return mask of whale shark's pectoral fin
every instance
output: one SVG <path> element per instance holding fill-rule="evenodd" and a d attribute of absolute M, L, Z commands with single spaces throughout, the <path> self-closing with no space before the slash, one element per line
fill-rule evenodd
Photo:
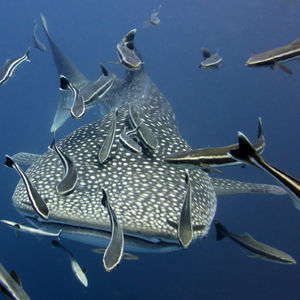
<path fill-rule="evenodd" d="M 42 155 L 38 154 L 22 152 L 19 152 L 12 156 L 12 158 L 17 164 L 25 166 L 29 166 L 36 162 Z"/>
<path fill-rule="evenodd" d="M 287 194 L 286 190 L 279 186 L 270 184 L 264 184 L 248 183 L 239 181 L 231 180 L 220 178 L 211 178 L 211 182 L 215 191 L 216 195 L 236 194 L 251 193 L 272 194 L 279 195 L 283 195 Z"/>
<path fill-rule="evenodd" d="M 51 132 L 55 132 L 57 129 L 61 127 L 70 116 L 70 110 L 65 109 L 68 107 L 71 107 L 73 102 L 73 94 L 68 91 L 61 91 L 61 96 L 55 115 L 52 124 L 51 128 Z"/>

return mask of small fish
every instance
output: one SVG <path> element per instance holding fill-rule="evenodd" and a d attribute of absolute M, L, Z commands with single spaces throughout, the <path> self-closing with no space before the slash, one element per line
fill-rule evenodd
<path fill-rule="evenodd" d="M 80 94 L 77 88 L 76 88 L 72 85 L 68 79 L 68 78 L 63 75 L 60 75 L 60 90 L 71 90 L 74 96 L 73 103 L 71 107 L 71 113 L 72 117 L 76 119 L 80 119 L 84 114 L 86 110 L 84 100 L 82 96 Z"/>
<path fill-rule="evenodd" d="M 57 147 L 55 139 L 55 134 L 52 142 L 49 148 L 55 151 L 55 152 L 61 161 L 63 165 L 64 169 L 64 173 L 63 178 L 56 186 L 56 189 L 59 194 L 64 195 L 69 194 L 75 189 L 77 182 L 78 179 L 77 172 L 76 168 L 71 158 L 67 155 L 61 151 L 59 147 Z"/>
<path fill-rule="evenodd" d="M 216 69 L 220 67 L 222 60 L 222 59 L 219 55 L 218 50 L 215 54 L 211 54 L 209 50 L 203 47 L 202 50 L 202 52 L 204 59 L 200 64 L 199 68 L 210 69 Z"/>
<path fill-rule="evenodd" d="M 120 63 L 121 63 L 127 68 L 131 70 L 137 70 L 141 68 L 142 62 L 135 50 L 133 41 L 136 32 L 136 28 L 127 33 L 126 35 L 122 40 L 121 42 L 117 44 L 117 53 L 119 57 Z"/>
<path fill-rule="evenodd" d="M 34 44 L 34 48 L 36 48 L 40 50 L 41 51 L 46 51 L 47 48 L 46 47 L 38 38 L 36 33 L 37 27 L 38 25 L 36 20 L 34 20 L 33 38 Z"/>
<path fill-rule="evenodd" d="M 193 229 L 191 211 L 192 193 L 190 180 L 188 171 L 185 174 L 185 178 L 187 186 L 181 211 L 179 223 L 178 228 L 178 238 L 182 247 L 186 249 L 187 248 L 188 248 L 193 239 Z"/>
<path fill-rule="evenodd" d="M 216 168 L 241 164 L 239 160 L 234 159 L 229 153 L 232 150 L 239 149 L 239 144 L 227 145 L 229 146 L 210 148 L 203 148 L 192 150 L 183 151 L 170 154 L 165 157 L 165 161 L 169 163 L 183 168 L 187 168 L 191 169 L 196 168 L 208 169 L 209 170 L 212 168 L 213 171 L 218 170 L 214 168 Z M 261 118 L 259 118 L 258 135 L 258 139 L 254 145 L 255 150 L 259 153 L 262 153 L 265 147 L 265 139 L 263 134 Z"/>
<path fill-rule="evenodd" d="M 104 74 L 99 77 L 99 79 L 92 83 L 81 89 L 79 93 L 81 97 L 82 97 L 85 104 L 89 104 L 97 99 L 101 98 L 102 97 L 109 91 L 113 84 L 113 77 L 111 73 L 103 66 L 105 65 L 100 64 L 103 73 Z"/>
<path fill-rule="evenodd" d="M 123 252 L 122 258 L 126 260 L 138 260 L 139 258 L 139 257 L 130 253 Z M 106 249 L 99 248 L 97 249 L 92 249 L 92 252 L 100 254 L 104 254 Z"/>
<path fill-rule="evenodd" d="M 137 130 L 138 135 L 145 146 L 146 146 L 152 150 L 156 150 L 158 146 L 158 142 L 156 137 L 154 133 L 146 126 L 144 122 L 142 122 L 140 118 L 138 113 L 134 111 L 132 106 L 130 106 L 129 110 L 130 124 L 131 122 L 133 128 L 137 128 L 138 126 L 138 132 Z"/>
<path fill-rule="evenodd" d="M 138 127 L 134 129 L 127 131 L 126 130 L 124 126 L 124 129 L 119 136 L 119 140 L 123 147 L 131 152 L 136 153 L 142 153 L 142 147 L 130 136 L 137 133 Z"/>
<path fill-rule="evenodd" d="M 14 168 L 19 174 L 23 181 L 26 189 L 27 194 L 33 208 L 39 216 L 40 216 L 44 219 L 48 219 L 49 214 L 49 210 L 46 203 L 45 202 L 41 197 L 35 188 L 34 188 L 26 174 L 19 166 L 20 165 L 16 164 L 10 156 L 6 155 L 6 158 L 5 165 L 10 168 Z"/>
<path fill-rule="evenodd" d="M 71 267 L 74 274 L 79 281 L 86 287 L 88 286 L 88 280 L 86 274 L 86 269 L 82 269 L 79 264 L 77 260 L 76 260 L 71 252 L 65 247 L 56 240 L 53 240 L 51 243 L 53 247 L 61 248 L 62 249 L 66 252 L 69 257 L 71 263 Z"/>
<path fill-rule="evenodd" d="M 156 10 L 154 9 L 150 17 L 150 22 L 152 25 L 156 25 L 155 26 L 160 24 L 160 20 L 158 16 L 159 13 L 162 6 L 163 5 L 159 5 L 158 9 Z"/>
<path fill-rule="evenodd" d="M 30 298 L 26 292 L 23 288 L 19 277 L 16 271 L 12 270 L 10 274 L 9 274 L 1 263 L 0 264 L 0 290 L 8 299 L 23 300 L 30 300 Z"/>
<path fill-rule="evenodd" d="M 6 220 L 0 220 L 0 221 L 17 231 L 18 231 L 35 235 L 52 237 L 56 237 L 60 238 L 61 233 L 62 231 L 62 229 L 60 230 L 56 233 L 48 231 L 41 229 L 28 226 L 12 221 Z"/>
<path fill-rule="evenodd" d="M 239 148 L 231 151 L 228 153 L 235 159 L 253 165 L 261 169 L 270 175 L 276 180 L 280 183 L 290 196 L 296 209 L 300 210 L 300 181 L 290 175 L 267 163 L 257 152 L 246 136 L 242 133 L 238 131 Z"/>
<path fill-rule="evenodd" d="M 111 227 L 111 238 L 109 243 L 104 253 L 103 262 L 105 270 L 109 272 L 115 269 L 120 262 L 123 256 L 124 244 L 124 237 L 122 228 L 118 221 L 114 211 L 110 205 L 106 191 L 102 189 L 103 196 L 101 202 L 104 207 L 106 207 L 109 215 Z"/>
<path fill-rule="evenodd" d="M 99 162 L 102 164 L 106 161 L 110 154 L 115 135 L 118 111 L 116 108 L 115 112 L 110 129 L 99 151 L 98 156 Z"/>
<path fill-rule="evenodd" d="M 30 62 L 29 55 L 29 53 L 30 47 L 29 47 L 24 55 L 20 57 L 18 57 L 14 59 L 7 60 L 3 66 L 0 70 L 0 85 L 5 84 L 8 79 L 12 77 L 15 70 L 22 62 L 26 61 Z"/>
<path fill-rule="evenodd" d="M 250 67 L 269 66 L 274 69 L 275 66 L 277 66 L 283 71 L 291 75 L 292 71 L 287 67 L 280 63 L 286 61 L 298 59 L 300 56 L 300 38 L 296 39 L 289 44 L 285 46 L 266 51 L 252 56 L 246 61 L 246 66 Z"/>
<path fill-rule="evenodd" d="M 239 235 L 229 232 L 220 222 L 216 221 L 214 222 L 217 232 L 217 240 L 222 240 L 226 236 L 227 236 L 236 243 L 243 248 L 255 254 L 250 256 L 251 257 L 259 258 L 273 262 L 277 263 L 290 264 L 296 264 L 295 259 L 288 254 L 282 251 L 265 244 L 256 240 L 246 232 L 244 235 Z"/>

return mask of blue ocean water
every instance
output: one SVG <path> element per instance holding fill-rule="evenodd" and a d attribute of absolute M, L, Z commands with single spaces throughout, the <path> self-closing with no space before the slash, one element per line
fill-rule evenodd
<path fill-rule="evenodd" d="M 262 118 L 267 145 L 263 156 L 266 160 L 294 176 L 300 178 L 299 152 L 300 63 L 296 61 L 286 64 L 294 71 L 292 76 L 279 70 L 273 71 L 268 68 L 249 69 L 243 66 L 250 55 L 287 44 L 299 36 L 300 21 L 299 16 L 300 4 L 297 0 L 206 1 L 57 1 L 0 1 L 0 61 L 22 55 L 32 42 L 33 21 L 42 12 L 46 16 L 51 34 L 60 47 L 89 79 L 97 79 L 100 73 L 99 62 L 104 62 L 116 75 L 123 76 L 123 66 L 106 63 L 116 59 L 116 45 L 131 28 L 138 28 L 135 43 L 143 57 L 148 74 L 172 105 L 178 121 L 181 134 L 193 148 L 221 146 L 236 142 L 239 129 L 253 140 L 256 138 L 258 117 Z M 31 299 L 300 299 L 299 285 L 300 269 L 298 265 L 286 266 L 249 258 L 231 241 L 216 242 L 213 226 L 206 240 L 199 240 L 187 250 L 163 254 L 139 254 L 139 261 L 124 261 L 113 273 L 105 273 L 102 264 L 102 258 L 91 252 L 88 246 L 63 240 L 87 271 L 90 287 L 84 288 L 73 276 L 67 257 L 50 246 L 50 241 L 23 234 L 18 240 L 11 230 L 1 224 L 0 231 L 2 239 L 0 261 L 8 270 L 16 268 Z M 7 84 L 0 87 L 1 155 L 23 152 L 44 153 L 52 138 L 50 127 L 59 100 L 58 79 L 49 48 L 48 52 L 31 51 L 31 62 L 21 65 Z M 300 213 L 293 206 L 290 197 L 252 194 L 219 197 L 216 217 L 235 233 L 248 232 L 257 239 L 287 252 L 299 262 L 300 232 Z M 0 219 L 24 221 L 12 205 L 11 197 L 19 178 L 15 172 L 1 166 L 0 170 L 1 186 Z M 224 169 L 223 177 L 252 182 L 275 183 L 272 179 L 259 170 L 251 167 L 232 167 Z M 202 58 L 201 49 L 202 45 L 214 52 L 218 50 L 223 59 L 222 67 L 216 71 L 201 70 L 198 66 Z M 143 26 L 151 12 L 162 3 L 159 26 Z M 59 134 L 63 136 L 79 125 L 70 119 Z M 38 36 L 49 47 L 41 27 L 38 27 Z M 84 122 L 97 119 L 98 114 L 90 112 Z"/>

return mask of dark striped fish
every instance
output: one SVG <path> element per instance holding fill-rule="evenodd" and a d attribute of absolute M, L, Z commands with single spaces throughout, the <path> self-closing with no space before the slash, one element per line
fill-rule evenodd
<path fill-rule="evenodd" d="M 292 71 L 287 67 L 280 62 L 286 62 L 286 61 L 298 59 L 300 56 L 300 38 L 296 39 L 289 44 L 285 46 L 266 51 L 252 56 L 246 61 L 246 66 L 250 67 L 269 66 L 273 68 L 276 66 L 280 67 L 280 69 L 289 74 L 292 74 Z"/>
<path fill-rule="evenodd" d="M 290 196 L 296 209 L 300 210 L 300 180 L 299 180 L 271 165 L 266 162 L 258 153 L 244 134 L 240 132 L 238 132 L 239 145 L 239 149 L 231 150 L 229 153 L 233 158 L 247 163 L 255 166 L 261 169 L 273 177 L 276 181 L 280 183 Z"/>
<path fill-rule="evenodd" d="M 131 70 L 137 70 L 141 68 L 142 62 L 135 50 L 133 41 L 135 36 L 136 30 L 137 29 L 133 29 L 125 35 L 121 42 L 117 44 L 117 53 L 119 57 L 121 63 L 127 68 Z"/>
<path fill-rule="evenodd" d="M 8 81 L 8 79 L 12 77 L 15 70 L 19 65 L 25 61 L 26 61 L 30 62 L 29 55 L 29 53 L 30 47 L 29 47 L 26 52 L 23 56 L 12 59 L 7 60 L 0 70 L 0 86 Z"/>
<path fill-rule="evenodd" d="M 115 269 L 120 262 L 123 256 L 124 242 L 124 237 L 122 228 L 118 221 L 116 215 L 109 202 L 107 194 L 103 188 L 102 190 L 103 196 L 101 202 L 103 206 L 107 209 L 109 215 L 111 227 L 111 238 L 109 243 L 104 253 L 103 258 L 103 262 L 105 270 L 109 272 Z"/>
<path fill-rule="evenodd" d="M 207 49 L 203 47 L 202 49 L 202 53 L 204 58 L 204 60 L 200 62 L 199 68 L 210 69 L 216 69 L 220 67 L 222 60 L 222 59 L 219 55 L 218 50 L 215 54 L 211 54 L 211 52 Z"/>
<path fill-rule="evenodd" d="M 49 210 L 47 205 L 38 192 L 34 187 L 26 174 L 19 166 L 19 165 L 14 162 L 10 156 L 6 155 L 6 158 L 5 165 L 10 168 L 14 168 L 17 171 L 21 178 L 25 186 L 26 192 L 32 206 L 36 213 L 44 219 L 48 219 L 49 214 Z"/>
<path fill-rule="evenodd" d="M 128 150 L 134 153 L 142 153 L 142 148 L 131 136 L 137 133 L 138 127 L 134 129 L 127 131 L 126 130 L 125 126 L 124 129 L 119 136 L 119 140 L 123 147 Z"/>
<path fill-rule="evenodd" d="M 203 148 L 192 150 L 185 151 L 176 153 L 166 156 L 165 160 L 166 162 L 183 168 L 187 168 L 191 169 L 195 168 L 199 168 L 211 170 L 216 170 L 216 168 L 241 164 L 242 162 L 233 158 L 229 153 L 232 150 L 239 149 L 239 144 L 227 145 L 229 146 L 210 148 Z M 259 117 L 258 135 L 258 139 L 254 145 L 255 150 L 260 154 L 264 151 L 265 145 L 265 139 L 263 134 L 262 125 L 261 119 Z"/>
<path fill-rule="evenodd" d="M 63 178 L 56 186 L 56 190 L 59 194 L 64 195 L 71 193 L 72 193 L 76 186 L 78 178 L 77 171 L 74 163 L 72 159 L 59 148 L 56 144 L 55 137 L 54 137 L 51 146 L 50 144 L 50 149 L 54 150 L 61 162 L 63 166 L 64 172 Z"/>
<path fill-rule="evenodd" d="M 0 290 L 8 299 L 19 300 L 30 300 L 30 298 L 26 292 L 23 288 L 19 278 L 16 272 L 15 271 L 11 271 L 10 275 L 1 263 L 0 264 Z"/>
<path fill-rule="evenodd" d="M 72 270 L 76 278 L 86 287 L 88 286 L 88 280 L 86 276 L 86 270 L 81 268 L 81 267 L 78 262 L 73 255 L 70 250 L 69 250 L 61 244 L 56 240 L 53 240 L 51 243 L 53 247 L 60 248 L 67 254 L 70 260 Z"/>
<path fill-rule="evenodd" d="M 252 255 L 247 255 L 250 257 L 259 258 L 273 262 L 277 263 L 290 264 L 294 264 L 296 263 L 295 259 L 288 254 L 282 251 L 263 243 L 256 240 L 250 235 L 246 233 L 242 235 L 239 235 L 229 232 L 220 222 L 216 221 L 214 222 L 217 232 L 217 240 L 222 240 L 226 235 L 237 244 L 248 251 L 254 254 Z"/>

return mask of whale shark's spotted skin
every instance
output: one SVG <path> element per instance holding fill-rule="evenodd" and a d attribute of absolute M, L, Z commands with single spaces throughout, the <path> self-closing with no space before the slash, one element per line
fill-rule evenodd
<path fill-rule="evenodd" d="M 98 161 L 97 154 L 110 128 L 114 114 L 114 108 L 100 121 L 81 127 L 60 141 L 58 145 L 62 151 L 73 159 L 78 172 L 78 183 L 74 192 L 66 196 L 59 195 L 54 187 L 63 177 L 63 167 L 57 156 L 51 151 L 47 152 L 27 170 L 28 176 L 43 198 L 47 199 L 50 212 L 49 221 L 110 231 L 110 224 L 107 211 L 101 204 L 101 187 L 106 190 L 112 206 L 123 229 L 125 235 L 130 235 L 157 242 L 161 240 L 178 244 L 177 231 L 167 223 L 167 219 L 178 223 L 186 187 L 184 170 L 173 167 L 164 162 L 163 158 L 168 154 L 178 151 L 191 149 L 178 132 L 174 114 L 169 104 L 165 98 L 142 70 L 135 73 L 118 89 L 118 93 L 112 92 L 106 97 L 118 98 L 118 111 L 116 131 L 116 135 L 109 158 L 102 166 Z M 216 209 L 216 196 L 208 175 L 200 170 L 194 170 L 190 175 L 193 193 L 192 210 L 193 224 L 205 225 L 204 229 L 196 234 L 201 238 L 207 234 Z M 139 113 L 145 124 L 156 136 L 158 140 L 158 147 L 155 152 L 143 154 L 136 154 L 128 152 L 120 143 L 118 137 L 128 120 L 128 112 L 130 103 Z M 13 197 L 15 206 L 23 213 L 33 215 L 32 209 L 21 201 L 28 201 L 23 184 L 19 183 Z"/>

